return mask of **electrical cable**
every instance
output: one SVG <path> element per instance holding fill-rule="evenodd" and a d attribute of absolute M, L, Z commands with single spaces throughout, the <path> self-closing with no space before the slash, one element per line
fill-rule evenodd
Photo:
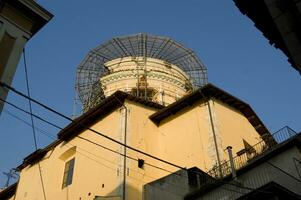
<path fill-rule="evenodd" d="M 292 175 L 281 168 L 273 164 L 268 161 L 267 162 L 268 164 L 279 171 L 292 178 L 300 183 L 301 183 L 301 180 L 300 180 Z"/>
<path fill-rule="evenodd" d="M 2 99 L 1 97 L 0 100 L 1 101 L 8 104 L 9 105 L 29 115 L 31 115 L 36 118 L 58 129 L 62 130 L 63 128 L 41 117 L 31 113 L 17 106 L 12 103 Z M 125 155 L 119 152 L 109 148 L 97 143 L 86 138 L 84 138 L 80 136 L 75 136 L 75 137 L 93 144 L 98 146 L 102 148 L 112 152 L 118 154 L 122 156 L 124 156 Z M 171 173 L 173 173 L 173 172 L 157 166 L 150 164 L 145 162 L 144 164 L 152 167 L 155 168 Z M 138 159 L 129 156 L 125 156 L 128 158 L 135 161 L 138 161 Z"/>
<path fill-rule="evenodd" d="M 25 47 L 23 50 L 23 56 L 24 68 L 26 84 L 26 88 L 28 97 L 31 97 L 30 93 L 29 84 L 28 76 L 27 65 L 25 51 Z M 39 149 L 38 148 L 36 135 L 34 125 L 34 119 L 32 115 L 30 115 L 31 122 L 32 126 L 32 130 L 34 143 L 35 150 Z M 32 114 L 33 113 L 32 110 L 32 104 L 30 99 L 28 99 L 29 108 L 29 112 Z"/>
<path fill-rule="evenodd" d="M 31 127 L 31 124 L 23 119 L 19 117 L 11 112 L 5 109 L 3 109 L 3 112 L 9 115 L 17 120 L 18 120 L 23 123 L 30 127 Z M 43 134 L 49 138 L 53 140 L 57 139 L 53 136 L 50 136 L 51 134 L 36 126 L 35 125 L 35 129 L 39 132 Z"/>
<path fill-rule="evenodd" d="M 34 119 L 32 113 L 33 113 L 32 108 L 32 104 L 30 98 L 31 97 L 30 92 L 28 76 L 27 65 L 25 50 L 25 48 L 23 48 L 23 54 L 24 68 L 26 83 L 27 95 L 29 98 L 28 100 L 30 113 L 31 113 L 30 117 L 32 126 L 32 129 L 34 144 L 35 149 L 37 152 L 38 148 L 37 141 L 34 123 Z M 41 169 L 40 163 L 38 162 L 39 173 L 40 177 L 41 183 L 44 199 L 45 200 L 46 200 L 46 195 L 44 183 L 42 174 Z"/>
<path fill-rule="evenodd" d="M 107 160 L 99 156 L 87 151 L 82 148 L 77 146 L 80 150 L 81 151 L 76 151 L 80 154 L 88 159 L 89 159 L 105 167 L 114 171 L 117 170 L 113 168 L 108 166 L 105 164 L 100 162 L 81 152 L 82 151 L 84 151 L 98 158 L 103 159 L 106 161 L 111 163 L 111 164 L 119 166 L 117 163 Z M 30 127 L 32 127 L 32 125 L 26 121 L 14 114 L 4 109 L 3 111 L 7 114 L 19 121 L 25 124 Z M 50 138 L 54 140 L 56 139 L 53 135 L 46 131 L 36 126 L 35 125 L 35 129 L 39 132 Z M 156 178 L 140 172 L 131 168 L 128 168 L 132 171 L 139 174 L 146 176 L 155 180 Z M 176 184 L 167 182 L 169 185 L 182 189 L 187 189 Z M 134 179 L 140 182 L 147 184 L 148 182 L 143 181 L 138 179 L 131 176 L 128 176 L 132 179 Z M 66 145 L 71 147 L 75 146 L 71 143 L 66 144 Z M 158 167 L 149 164 L 149 165 L 157 168 Z M 155 187 L 159 189 L 158 187 L 150 185 L 151 187 Z M 160 168 L 157 169 L 165 170 L 166 169 Z M 171 193 L 173 192 L 169 191 L 167 191 Z M 173 173 L 171 172 L 169 171 L 169 173 Z M 176 194 L 175 192 L 174 194 Z"/>
<path fill-rule="evenodd" d="M 265 193 L 267 193 L 268 192 L 258 190 L 256 189 L 243 186 L 239 186 L 239 185 L 223 181 L 219 180 L 220 181 L 219 182 L 233 186 L 243 189 L 246 189 L 252 191 L 257 191 Z M 118 152 L 116 152 L 113 150 L 103 146 L 88 139 L 84 138 L 84 140 L 91 143 L 106 149 L 113 152 L 117 153 L 122 156 L 124 156 L 122 153 Z M 23 112 L 29 115 L 31 114 L 25 110 L 11 103 L 0 98 L 0 100 L 6 103 Z M 64 129 L 46 120 L 39 116 L 32 114 L 35 117 L 36 117 L 46 123 L 55 127 L 59 129 Z M 145 164 L 158 169 L 163 170 L 170 173 L 174 173 L 170 171 L 160 167 L 147 163 L 145 163 Z M 229 191 L 233 191 L 237 193 L 241 194 L 241 192 L 230 189 L 222 188 Z M 190 171 L 196 174 L 202 175 L 204 175 L 196 171 Z M 139 160 L 131 157 L 126 157 L 129 158 L 132 160 L 138 161 Z M 214 181 L 214 182 L 207 184 L 213 184 L 219 181 Z M 77 137 L 81 139 L 83 138 L 80 136 L 75 136 Z M 177 175 L 179 174 L 175 173 L 173 174 Z M 186 168 L 185 170 L 187 171 Z"/>
<path fill-rule="evenodd" d="M 103 159 L 108 162 L 109 162 L 114 165 L 117 165 L 118 167 L 118 164 L 111 161 L 105 159 L 99 156 L 87 151 L 82 148 L 77 146 L 80 150 L 80 151 L 77 151 L 79 154 L 97 163 L 98 164 L 103 166 L 114 171 L 117 170 L 103 163 L 99 162 L 99 161 L 88 156 L 82 152 L 81 151 L 84 151 L 98 158 Z M 32 127 L 32 125 L 26 121 L 14 114 L 4 109 L 3 111 L 7 114 L 25 124 L 30 127 Z M 53 136 L 53 135 L 46 131 L 36 126 L 35 125 L 35 129 L 39 132 L 50 138 L 54 140 L 57 138 Z M 188 188 L 185 188 L 177 184 L 168 182 L 165 182 L 165 183 L 178 188 L 182 190 Z M 132 171 L 139 174 L 144 175 L 155 180 L 157 178 L 147 175 L 148 174 L 143 174 L 131 168 L 128 168 Z M 158 169 L 166 171 L 170 173 L 174 173 L 173 172 L 167 170 L 153 165 L 151 164 L 145 163 L 145 164 L 153 167 Z M 147 184 L 150 182 L 146 182 L 138 179 L 131 176 L 128 177 L 132 179 Z M 151 187 L 156 188 L 160 190 L 165 190 L 154 185 L 148 185 Z M 179 194 L 165 189 L 168 193 L 170 193 L 180 196 Z M 237 191 L 227 188 L 228 189 L 222 188 L 225 190 L 232 191 L 237 193 Z M 71 147 L 75 146 L 71 143 L 66 144 L 66 145 Z M 176 173 L 175 173 L 176 175 L 180 175 Z M 241 193 L 239 194 L 243 194 L 245 193 Z"/>
<path fill-rule="evenodd" d="M 268 193 L 265 191 L 261 191 L 256 189 L 243 186 L 240 186 L 232 183 L 221 181 L 223 183 L 234 186 L 239 188 L 246 189 L 252 191 L 256 191 L 264 193 Z M 32 116 L 34 116 L 46 123 L 60 129 L 64 129 L 60 127 L 40 117 L 35 115 Z M 16 106 L 15 105 L 0 98 L 0 100 L 5 102 L 24 112 L 30 115 L 31 114 L 23 109 L 21 109 Z M 158 167 L 157 166 L 145 163 L 146 164 L 150 166 L 157 167 L 155 168 L 161 169 L 165 171 L 171 172 L 162 168 Z M 95 143 L 94 142 L 89 140 L 85 138 L 86 141 Z M 203 175 L 198 172 L 193 172 L 200 175 Z M 123 154 L 118 152 L 119 155 L 124 156 Z M 135 160 L 135 158 L 127 157 L 134 160 Z M 103 146 L 98 144 L 98 146 L 103 147 Z M 240 192 L 236 191 L 238 192 L 236 193 L 242 193 Z M 108 149 L 107 146 L 106 149 Z M 183 169 L 186 170 L 186 168 Z M 115 150 L 110 150 L 113 151 Z M 0 83 L 1 85 L 1 81 Z"/>
<path fill-rule="evenodd" d="M 32 125 L 28 122 L 24 120 L 16 115 L 12 113 L 7 110 L 4 109 L 3 112 L 4 112 L 17 120 L 18 120 L 23 123 L 30 127 L 32 127 Z M 53 142 L 57 138 L 50 133 L 36 126 L 35 127 L 36 130 L 44 135 L 49 138 L 53 140 Z M 80 150 L 84 151 L 94 156 L 102 159 L 110 163 L 115 165 L 118 164 L 111 161 L 99 156 L 85 150 L 84 149 L 77 146 Z M 80 152 L 79 153 L 81 154 L 96 162 L 98 162 L 97 161 Z M 64 144 L 71 147 L 76 146 L 71 143 L 67 143 L 69 144 Z"/>
<path fill-rule="evenodd" d="M 76 123 L 93 132 L 109 140 L 136 152 L 144 155 L 151 158 L 161 162 L 177 168 L 185 170 L 186 168 L 162 159 L 152 155 L 144 152 L 140 150 L 135 148 L 128 145 L 126 145 L 119 141 L 109 136 L 95 130 L 89 127 L 86 127 L 77 122 L 69 117 L 59 112 L 32 98 L 27 95 L 26 95 L 10 86 L 0 81 L 0 86 L 8 89 L 16 94 L 17 94 L 27 99 L 28 99 L 44 108 L 74 123 Z"/>

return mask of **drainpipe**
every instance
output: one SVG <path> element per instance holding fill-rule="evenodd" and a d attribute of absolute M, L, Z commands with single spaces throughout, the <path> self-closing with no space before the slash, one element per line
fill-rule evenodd
<path fill-rule="evenodd" d="M 127 142 L 127 116 L 128 110 L 127 108 L 123 103 L 122 107 L 123 107 L 125 111 L 124 122 L 124 145 L 125 143 L 124 150 L 124 168 L 123 172 L 124 176 L 123 185 L 123 200 L 127 199 L 126 198 L 126 166 L 127 168 L 126 163 L 126 158 L 127 148 L 126 150 Z"/>
<path fill-rule="evenodd" d="M 211 125 L 212 130 L 213 134 L 214 141 L 215 147 L 217 158 L 218 164 L 218 168 L 220 175 L 220 177 L 223 177 L 221 166 L 221 164 L 218 148 L 217 142 L 215 129 L 213 120 L 211 108 L 210 103 L 210 99 L 208 99 L 207 102 L 209 114 Z"/>
<path fill-rule="evenodd" d="M 123 159 L 124 157 L 123 162 L 124 160 L 123 169 L 124 167 L 123 172 L 123 200 L 126 200 L 126 166 L 127 148 L 126 150 L 127 142 L 127 117 L 128 109 L 124 104 L 124 103 L 119 100 L 116 96 L 114 96 L 115 98 L 124 109 L 125 110 L 124 123 L 124 143 L 125 147 L 124 145 Z"/>

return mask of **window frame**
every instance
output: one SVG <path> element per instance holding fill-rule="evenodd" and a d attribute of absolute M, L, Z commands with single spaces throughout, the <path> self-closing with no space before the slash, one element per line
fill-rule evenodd
<path fill-rule="evenodd" d="M 72 184 L 74 171 L 75 162 L 75 158 L 73 158 L 69 160 L 65 163 L 64 173 L 63 174 L 62 189 Z"/>

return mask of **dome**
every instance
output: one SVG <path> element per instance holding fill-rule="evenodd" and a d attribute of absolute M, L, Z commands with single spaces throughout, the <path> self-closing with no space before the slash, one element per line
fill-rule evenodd
<path fill-rule="evenodd" d="M 145 94 L 147 93 L 161 92 L 163 86 L 167 90 L 174 90 L 175 96 L 178 96 L 177 92 L 179 92 L 180 97 L 184 95 L 183 92 L 187 93 L 207 83 L 207 75 L 205 67 L 193 51 L 183 46 L 177 42 L 167 37 L 163 37 L 140 33 L 138 34 L 113 38 L 90 51 L 80 64 L 77 69 L 76 89 L 85 111 L 94 106 L 113 91 L 118 90 L 122 90 L 133 94 L 142 97 L 138 92 L 145 87 L 144 98 L 150 97 Z M 160 103 L 158 99 L 148 99 Z M 133 83 L 129 77 L 137 81 Z M 144 80 L 149 82 L 142 85 Z M 112 83 L 118 81 L 114 87 Z M 159 84 L 160 80 L 166 83 Z M 138 93 L 134 92 L 135 88 Z M 166 85 L 168 81 L 169 86 Z M 163 100 L 161 103 L 164 104 Z"/>

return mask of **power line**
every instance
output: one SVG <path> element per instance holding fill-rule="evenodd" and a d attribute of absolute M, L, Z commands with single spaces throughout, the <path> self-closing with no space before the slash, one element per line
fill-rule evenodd
<path fill-rule="evenodd" d="M 95 130 L 89 127 L 86 127 L 77 122 L 69 117 L 57 111 L 38 101 L 34 99 L 33 99 L 27 95 L 26 95 L 10 86 L 0 81 L 0 86 L 4 87 L 25 98 L 28 99 L 33 102 L 50 111 L 70 121 L 74 123 L 76 123 L 93 132 L 109 140 L 127 148 L 136 152 L 144 155 L 148 157 L 152 158 L 161 162 L 172 166 L 181 169 L 185 169 L 183 170 L 187 169 L 178 165 L 162 159 L 152 155 L 144 152 L 140 150 L 135 148 L 128 145 L 126 145 L 119 141 L 109 136 Z"/>
<path fill-rule="evenodd" d="M 289 177 L 299 182 L 300 184 L 301 182 L 301 180 L 300 180 L 297 178 L 293 176 L 293 175 L 279 167 L 275 165 L 268 161 L 266 162 L 271 166 L 284 174 Z"/>
<path fill-rule="evenodd" d="M 16 115 L 10 112 L 9 111 L 4 109 L 3 111 L 7 114 L 19 121 L 25 124 L 30 127 L 32 127 L 32 125 L 28 122 L 24 120 Z M 56 137 L 55 137 L 50 133 L 36 126 L 35 125 L 35 129 L 39 132 L 43 134 L 49 138 L 53 140 L 56 140 Z M 83 149 L 84 148 L 77 147 L 80 149 L 90 154 L 100 158 L 99 156 L 92 153 Z M 109 160 L 105 159 L 101 157 L 101 159 L 103 159 L 115 165 L 116 163 L 113 162 Z M 95 160 L 89 157 L 84 154 L 79 152 L 81 154 L 85 156 L 94 161 L 95 161 Z M 69 142 L 70 143 L 65 145 L 69 146 L 74 146 L 73 144 Z"/>
<path fill-rule="evenodd" d="M 50 125 L 59 129 L 64 129 L 59 126 L 46 120 L 42 118 L 41 117 L 29 112 L 24 109 L 21 108 L 10 102 L 8 102 L 8 101 L 1 98 L 0 97 L 0 101 L 1 101 L 21 111 L 29 115 L 31 115 L 40 120 Z"/>
<path fill-rule="evenodd" d="M 24 120 L 16 115 L 5 109 L 3 109 L 3 113 L 4 112 L 17 120 L 18 120 L 23 123 L 30 127 L 31 127 L 31 124 L 28 122 Z M 51 134 L 36 126 L 35 125 L 35 129 L 39 132 L 43 134 L 49 138 L 51 138 L 53 140 L 57 139 Z"/>
<path fill-rule="evenodd" d="M 29 84 L 28 76 L 27 65 L 25 51 L 25 49 L 23 49 L 23 54 L 24 68 L 26 84 L 26 88 L 28 97 L 31 97 L 30 93 Z M 34 126 L 34 119 L 32 115 L 30 115 L 31 122 L 32 126 L 32 130 L 34 143 L 35 150 L 39 149 L 38 148 L 36 134 Z M 29 109 L 29 110 L 31 114 L 33 113 L 32 108 L 32 104 L 30 99 L 28 99 Z"/>
<path fill-rule="evenodd" d="M 207 183 L 210 184 L 214 184 L 217 182 L 223 183 L 226 184 L 243 189 L 249 190 L 252 191 L 256 191 L 260 192 L 267 193 L 266 191 L 261 191 L 257 189 L 242 186 L 228 182 L 223 181 L 219 180 L 220 181 L 214 181 L 211 183 Z M 125 155 L 117 151 L 113 150 L 109 148 L 94 142 L 86 138 L 84 138 L 80 136 L 74 136 L 76 137 L 84 140 L 98 146 L 103 148 L 107 150 L 118 154 L 122 156 L 126 156 Z M 32 115 L 42 121 L 59 129 L 64 129 L 60 127 L 39 116 L 32 114 Z M 11 103 L 0 98 L 0 100 L 21 111 L 27 113 L 25 114 L 31 115 L 31 113 L 30 113 L 23 109 Z M 152 164 L 146 163 L 145 163 L 146 165 L 165 171 L 170 173 L 174 173 L 170 171 Z M 237 191 L 233 189 L 223 188 L 223 189 L 241 194 L 243 194 L 239 191 Z M 126 157 L 128 158 L 135 161 L 138 161 L 138 159 L 127 156 Z M 192 172 L 199 175 L 204 175 L 196 171 L 190 171 Z M 175 173 L 173 174 L 177 175 L 179 174 Z M 187 171 L 187 169 L 183 169 L 186 171 Z M 180 174 L 179 176 L 181 176 Z"/>
<path fill-rule="evenodd" d="M 89 159 L 95 162 L 100 165 L 112 170 L 116 170 L 114 168 L 110 167 L 105 164 L 100 162 L 100 161 L 94 159 L 79 151 L 76 151 L 80 154 L 88 159 Z M 26 121 L 16 115 L 12 113 L 7 110 L 3 110 L 4 112 L 14 118 L 27 125 L 31 127 L 32 125 Z M 36 126 L 35 125 L 35 129 L 39 132 L 52 139 L 55 140 L 56 138 L 51 134 L 40 128 Z M 182 196 L 172 191 L 164 189 L 165 188 L 160 188 L 154 185 L 150 185 L 148 186 L 156 188 L 162 190 L 163 190 L 176 195 L 180 196 Z M 157 166 L 147 163 L 145 163 L 145 164 L 158 169 L 169 172 L 169 173 L 173 173 L 173 172 L 167 170 Z M 168 182 L 165 182 L 165 183 L 170 185 L 181 189 L 186 189 L 177 184 Z M 99 157 L 99 155 L 96 155 L 90 152 L 83 149 L 84 148 L 77 147 L 82 151 L 84 151 L 98 158 L 104 159 L 104 158 Z M 129 175 L 129 178 L 136 180 L 143 183 L 147 184 L 148 182 L 143 181 L 139 179 L 133 177 Z M 131 170 L 136 173 L 141 174 L 140 172 L 131 168 L 128 168 Z M 111 161 L 109 161 L 105 159 L 107 162 L 109 162 L 114 165 L 117 165 L 118 167 L 118 164 Z M 150 178 L 155 179 L 157 178 L 150 176 L 146 174 L 142 174 Z M 236 192 L 239 192 L 232 189 L 226 188 L 228 189 L 224 188 L 226 190 Z M 70 144 L 66 144 L 69 146 L 73 146 L 73 144 L 71 142 Z M 177 176 L 178 174 L 175 173 Z M 178 175 L 181 176 L 183 175 Z M 242 194 L 244 193 L 239 193 Z"/>
<path fill-rule="evenodd" d="M 80 149 L 81 150 L 79 151 L 76 151 L 80 154 L 88 159 L 89 159 L 95 162 L 100 165 L 112 170 L 117 170 L 97 160 L 92 158 L 81 152 L 79 152 L 82 151 L 84 151 L 98 158 L 103 159 L 105 158 L 103 158 L 101 157 L 83 149 L 84 148 L 76 147 Z M 25 124 L 30 127 L 32 127 L 32 125 L 26 121 L 14 114 L 4 109 L 3 111 L 7 114 L 19 121 Z M 46 131 L 36 126 L 35 125 L 35 129 L 39 132 L 50 138 L 54 140 L 56 139 L 53 135 Z M 143 174 L 140 172 L 131 168 L 128 168 L 132 171 L 136 173 L 141 174 L 153 179 L 157 179 L 156 178 L 146 174 Z M 158 169 L 169 172 L 170 173 L 174 173 L 172 172 L 157 166 L 147 163 L 145 163 L 145 164 Z M 180 186 L 180 185 L 173 183 L 166 182 L 166 184 L 168 184 L 174 187 L 180 188 L 181 189 L 185 189 L 185 188 Z M 132 179 L 137 181 L 142 182 L 145 184 L 149 183 L 128 175 L 128 177 Z M 111 164 L 119 166 L 117 163 L 104 159 L 108 162 L 112 163 Z M 154 187 L 160 189 L 160 190 L 164 190 L 164 188 L 160 188 L 153 185 L 150 185 L 150 187 Z M 166 192 L 172 193 L 176 195 L 180 195 L 170 191 L 165 189 Z M 69 146 L 74 146 L 73 144 L 69 142 L 70 143 L 65 145 Z M 136 159 L 133 160 L 137 161 Z"/>
<path fill-rule="evenodd" d="M 107 160 L 101 157 L 83 149 L 84 148 L 77 147 L 81 150 L 76 152 L 87 158 L 109 169 L 114 170 L 116 170 L 113 168 L 108 166 L 103 163 L 99 162 L 99 161 L 92 158 L 81 152 L 79 151 L 84 151 L 98 158 L 106 160 L 106 161 L 111 163 L 111 164 L 119 166 L 117 163 Z M 16 115 L 12 113 L 7 110 L 3 110 L 4 112 L 17 120 L 25 124 L 30 127 L 32 127 L 32 125 L 26 121 Z M 39 132 L 50 138 L 54 140 L 57 139 L 48 132 L 36 126 L 35 125 L 35 129 Z M 128 168 L 131 170 L 136 173 L 141 174 L 153 179 L 157 179 L 154 177 L 150 176 L 146 174 L 143 174 L 140 172 L 131 168 Z M 145 164 L 161 170 L 167 171 L 167 172 L 172 173 L 172 172 L 162 168 L 146 163 Z M 167 182 L 167 184 L 183 189 L 185 188 L 183 187 L 182 187 L 177 184 Z M 143 182 L 141 181 L 143 180 L 138 180 L 138 179 L 131 176 L 128 176 L 131 178 L 138 181 Z M 71 143 L 65 145 L 69 146 L 75 146 Z M 143 181 L 145 184 L 149 183 L 144 181 Z M 149 186 L 153 187 L 152 185 Z M 137 161 L 136 158 L 135 161 Z M 169 190 L 168 192 L 170 192 Z"/>
<path fill-rule="evenodd" d="M 41 117 L 31 113 L 17 106 L 12 103 L 7 101 L 0 98 L 0 102 L 1 101 L 29 115 L 31 115 L 36 118 L 52 126 L 61 130 L 63 129 L 63 128 Z M 122 156 L 125 156 L 124 154 L 117 151 L 104 146 L 86 138 L 79 136 L 75 136 L 75 137 L 88 142 L 95 145 L 112 152 L 118 154 Z M 172 171 L 167 170 L 163 168 L 145 162 L 144 164 L 167 172 L 172 173 Z M 12 116 L 22 121 L 28 125 L 31 126 L 33 126 L 29 124 L 29 123 L 23 120 L 18 117 Z M 131 157 L 127 155 L 126 156 L 126 157 L 132 160 L 137 161 L 138 161 L 138 159 Z M 13 115 L 12 113 L 11 115 Z"/>
<path fill-rule="evenodd" d="M 24 67 L 26 83 L 27 95 L 30 98 L 28 99 L 30 114 L 31 114 L 30 116 L 32 127 L 33 138 L 34 142 L 34 146 L 36 151 L 38 150 L 37 140 L 36 135 L 34 123 L 34 119 L 32 113 L 33 113 L 32 108 L 31 98 L 29 84 L 27 66 L 26 56 L 25 52 L 25 48 L 23 48 L 23 55 Z M 46 196 L 44 184 L 43 177 L 42 175 L 40 163 L 38 162 L 39 173 L 40 177 L 41 183 L 44 199 L 46 200 Z"/>
<path fill-rule="evenodd" d="M 117 143 L 132 150 L 137 152 L 155 159 L 162 162 L 178 168 L 184 170 L 188 170 L 185 168 L 181 167 L 177 165 L 151 155 L 129 146 L 125 145 L 122 143 L 110 137 L 96 131 L 88 127 L 87 129 L 110 140 L 112 141 L 116 141 L 116 143 Z M 75 121 L 72 119 L 62 114 L 35 100 L 27 96 L 21 92 L 0 81 L 0 86 L 5 87 L 10 90 L 21 96 L 22 96 L 27 99 L 29 98 L 34 102 L 48 110 L 57 114 L 73 122 Z M 219 180 L 221 182 L 225 184 L 231 185 L 239 188 L 246 189 L 251 191 L 255 191 L 264 193 L 268 193 L 265 191 L 263 191 L 256 189 L 248 187 L 242 186 L 237 185 L 232 183 Z M 37 117 L 43 121 L 60 129 L 62 129 L 62 128 L 38 116 Z M 193 172 L 200 175 L 204 175 L 198 172 Z M 118 152 L 119 155 L 126 156 L 119 152 Z M 1 101 L 8 102 L 4 100 L 0 98 Z M 25 110 L 23 109 L 19 109 L 22 111 L 24 111 Z M 27 114 L 31 114 L 26 111 L 25 111 Z M 154 165 L 150 165 L 148 166 L 153 166 L 157 167 Z M 10 103 L 8 104 L 12 105 L 14 104 Z M 101 146 L 102 148 L 102 144 L 97 146 Z M 17 108 L 18 107 L 14 105 L 14 107 L 16 107 Z M 33 114 L 32 114 L 33 116 L 37 116 Z M 162 168 L 161 168 L 161 169 L 165 170 Z"/>
<path fill-rule="evenodd" d="M 93 132 L 107 139 L 127 148 L 144 155 L 148 157 L 152 158 L 161 162 L 172 166 L 183 170 L 187 170 L 187 169 L 178 165 L 162 159 L 152 155 L 130 146 L 124 144 L 119 141 L 93 129 L 89 128 L 91 127 L 86 127 L 72 119 L 57 111 L 38 101 L 28 96 L 8 85 L 0 81 L 0 86 L 8 89 L 14 92 L 14 93 L 27 99 L 29 99 L 33 102 L 50 111 L 74 123 L 76 123 Z M 256 189 L 243 186 L 241 186 L 220 180 L 220 182 L 234 186 L 239 188 L 246 189 L 251 191 L 255 191 L 264 193 L 268 193 L 267 192 Z M 45 122 L 52 125 L 54 123 L 48 122 L 49 121 L 43 119 Z M 121 156 L 126 156 L 122 154 L 118 152 Z M 201 173 L 195 172 L 196 173 L 200 175 L 202 175 Z M 55 125 L 53 126 L 57 127 L 59 126 Z M 31 113 L 26 112 L 29 114 Z M 1 99 L 0 99 L 0 100 L 4 101 Z M 61 129 L 63 128 L 58 128 Z"/>

